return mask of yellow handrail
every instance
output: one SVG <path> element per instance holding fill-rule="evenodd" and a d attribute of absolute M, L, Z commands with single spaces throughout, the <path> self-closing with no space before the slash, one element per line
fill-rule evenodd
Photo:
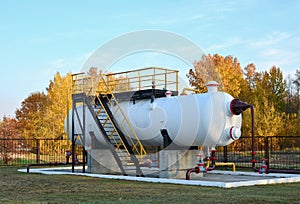
<path fill-rule="evenodd" d="M 104 111 L 106 114 L 107 119 L 104 124 L 101 125 L 103 126 L 104 128 L 108 120 L 112 121 L 110 120 L 112 120 L 109 115 L 105 108 L 104 109 L 104 105 L 98 96 L 96 96 L 96 97 L 100 103 L 102 108 L 101 110 L 105 110 Z M 125 146 L 123 141 L 118 132 L 116 131 L 115 132 L 117 133 L 123 146 L 125 147 L 125 149 L 129 155 L 129 152 Z M 117 146 L 119 145 L 113 137 L 113 139 L 114 141 Z M 111 122 L 112 126 L 113 124 L 114 130 L 117 130 L 116 129 L 115 125 L 112 123 Z M 109 136 L 109 137 L 110 138 L 112 135 Z"/>
<path fill-rule="evenodd" d="M 130 136 L 129 135 L 125 135 L 130 139 L 132 146 L 133 144 L 133 149 L 135 149 L 138 153 L 141 158 L 147 154 L 147 153 L 140 141 L 133 128 L 130 122 L 127 118 L 124 112 L 118 102 L 113 93 L 107 84 L 103 76 L 101 76 L 102 78 L 102 80 L 106 86 L 106 87 L 110 93 L 112 98 L 111 97 L 110 102 L 113 98 L 115 106 L 117 107 L 121 114 L 123 118 L 126 122 L 128 126 L 136 141 L 136 145 Z M 139 146 L 139 150 L 138 148 Z"/>

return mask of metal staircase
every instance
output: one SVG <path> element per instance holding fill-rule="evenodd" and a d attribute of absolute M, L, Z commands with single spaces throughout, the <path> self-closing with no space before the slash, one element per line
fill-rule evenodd
<path fill-rule="evenodd" d="M 140 167 L 140 163 L 130 145 L 127 141 L 126 138 L 116 122 L 109 109 L 102 100 L 101 106 L 97 106 L 90 97 L 87 97 L 85 102 L 93 117 L 104 138 L 114 157 L 123 175 L 129 175 L 126 171 L 126 162 L 129 158 L 132 161 L 136 169 L 136 176 L 144 176 L 144 175 Z"/>
<path fill-rule="evenodd" d="M 72 75 L 73 79 L 73 108 L 77 114 L 76 109 L 77 104 L 86 104 L 101 133 L 101 134 L 109 148 L 123 175 L 128 175 L 127 171 L 132 173 L 132 169 L 136 169 L 136 176 L 144 176 L 141 168 L 144 158 L 147 153 L 135 132 L 131 124 L 119 103 L 119 102 L 126 100 L 130 101 L 141 100 L 146 98 L 153 97 L 153 92 L 157 98 L 159 94 L 165 98 L 165 92 L 167 88 L 178 91 L 178 71 L 156 68 L 146 68 L 140 70 L 124 72 L 119 73 L 93 76 L 85 76 L 81 73 Z M 100 137 L 93 132 L 88 132 L 92 138 Z M 84 136 L 85 128 L 81 127 Z M 84 124 L 84 120 L 79 124 Z M 154 88 L 160 88 L 160 91 Z"/>

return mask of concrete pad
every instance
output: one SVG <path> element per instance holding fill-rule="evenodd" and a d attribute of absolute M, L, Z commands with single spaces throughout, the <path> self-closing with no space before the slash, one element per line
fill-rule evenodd
<path fill-rule="evenodd" d="M 228 188 L 245 186 L 266 185 L 270 184 L 289 183 L 300 182 L 300 174 L 276 174 L 272 173 L 268 174 L 260 174 L 253 172 L 239 172 L 223 171 L 215 170 L 201 176 L 191 177 L 195 180 L 172 179 L 162 178 L 136 177 L 132 176 L 112 175 L 102 174 L 80 173 L 82 167 L 78 166 L 74 168 L 76 168 L 76 172 L 72 173 L 70 167 L 44 168 L 30 169 L 30 173 L 52 174 L 61 175 L 73 175 L 86 176 L 107 179 L 114 179 L 145 182 L 158 183 L 177 184 L 184 185 L 207 186 L 224 188 Z M 26 169 L 20 169 L 17 171 L 26 173 Z"/>

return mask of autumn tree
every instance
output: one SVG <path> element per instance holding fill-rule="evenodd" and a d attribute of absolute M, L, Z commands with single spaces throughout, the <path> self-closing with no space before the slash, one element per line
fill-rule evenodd
<path fill-rule="evenodd" d="M 213 55 L 202 56 L 201 61 L 194 61 L 194 70 L 190 69 L 187 76 L 191 85 L 202 92 L 206 91 L 205 85 L 208 81 L 213 80 L 219 82 L 221 85 L 220 90 L 227 92 L 235 97 L 239 96 L 240 90 L 240 86 L 242 82 L 243 76 L 242 70 L 240 64 L 236 58 L 229 55 L 229 56 L 224 57 L 217 54 Z"/>
<path fill-rule="evenodd" d="M 46 138 L 48 134 L 48 125 L 45 119 L 49 102 L 48 97 L 42 92 L 35 92 L 37 93 L 33 93 L 22 102 L 21 107 L 22 108 L 17 109 L 15 113 L 16 115 L 16 119 L 18 120 L 19 124 L 19 129 L 21 133 L 25 138 L 30 139 Z"/>
<path fill-rule="evenodd" d="M 287 84 L 279 67 L 273 66 L 269 71 L 257 72 L 256 66 L 253 63 L 249 64 L 242 70 L 237 59 L 231 56 L 224 57 L 217 54 L 212 55 L 202 56 L 201 60 L 194 63 L 194 69 L 189 70 L 187 76 L 192 86 L 204 92 L 206 91 L 205 84 L 210 80 L 215 80 L 219 82 L 223 85 L 222 90 L 232 95 L 233 97 L 238 98 L 250 104 L 254 105 L 255 109 L 255 117 L 256 135 L 270 135 L 295 134 L 299 128 L 297 127 L 299 123 L 297 124 L 299 116 L 298 112 L 292 114 L 286 113 Z M 251 131 L 251 119 L 250 110 L 243 113 L 243 118 L 242 135 L 250 135 Z M 297 71 L 296 78 L 293 82 L 298 88 L 296 92 L 299 93 L 300 88 L 300 71 Z M 299 99 L 293 97 L 292 100 Z"/>
<path fill-rule="evenodd" d="M 282 113 L 277 111 L 276 110 L 275 106 L 265 98 L 263 99 L 266 99 L 261 101 L 256 101 L 254 102 L 255 112 L 255 135 L 262 136 L 275 136 L 280 135 L 280 134 L 282 127 L 283 118 L 282 117 Z"/>
<path fill-rule="evenodd" d="M 290 122 L 289 120 L 291 117 L 284 112 L 285 108 L 285 101 L 287 94 L 286 86 L 286 82 L 283 78 L 282 72 L 279 67 L 274 66 L 268 71 L 256 72 L 256 68 L 254 64 L 248 64 L 244 69 L 244 81 L 242 84 L 240 96 L 241 99 L 249 103 L 254 105 L 255 109 L 255 120 L 256 130 L 255 134 L 263 136 L 264 135 L 282 135 L 286 126 L 284 122 Z M 243 134 L 249 135 L 251 131 L 250 130 L 251 119 L 249 114 L 243 114 Z"/>
<path fill-rule="evenodd" d="M 279 67 L 273 66 L 269 71 L 269 82 L 272 93 L 270 97 L 274 104 L 275 108 L 279 111 L 283 112 L 285 109 L 285 99 L 287 96 L 287 87 L 286 80 L 283 79 L 283 75 Z"/>
<path fill-rule="evenodd" d="M 9 118 L 4 116 L 2 120 L 1 122 L 0 120 L 0 157 L 3 161 L 7 165 L 12 158 L 12 155 L 16 149 L 17 145 L 15 145 L 17 141 L 13 140 L 21 137 L 19 130 L 18 132 L 18 123 L 16 119 L 14 118 Z"/>
<path fill-rule="evenodd" d="M 48 138 L 57 138 L 63 136 L 64 130 L 64 121 L 69 111 L 72 107 L 72 97 L 71 99 L 72 91 L 71 89 L 72 85 L 72 78 L 71 74 L 68 74 L 64 77 L 61 76 L 60 73 L 56 73 L 53 80 L 51 80 L 49 85 L 47 89 L 47 96 L 48 100 L 47 113 L 45 119 L 48 125 Z"/>
<path fill-rule="evenodd" d="M 206 83 L 210 81 L 216 81 L 220 83 L 220 78 L 215 66 L 212 60 L 210 55 L 206 56 L 207 55 L 203 55 L 201 59 L 202 60 L 197 61 L 195 60 L 193 65 L 195 69 L 190 69 L 188 75 L 187 73 L 187 77 L 191 86 L 198 90 L 202 93 L 207 92 Z"/>

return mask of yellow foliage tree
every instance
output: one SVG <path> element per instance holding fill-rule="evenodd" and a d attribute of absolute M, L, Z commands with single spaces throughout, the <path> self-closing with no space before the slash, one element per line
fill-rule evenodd
<path fill-rule="evenodd" d="M 261 105 L 257 100 L 254 104 L 255 108 L 255 134 L 259 136 L 275 136 L 280 135 L 280 133 L 282 126 L 282 114 L 276 110 L 273 104 L 268 103 L 268 100 L 264 100 Z"/>
<path fill-rule="evenodd" d="M 239 97 L 238 96 L 241 90 L 240 87 L 243 80 L 243 73 L 240 64 L 236 58 L 229 56 L 224 57 L 217 54 L 213 55 L 202 56 L 201 61 L 194 61 L 194 70 L 190 69 L 187 75 L 189 79 L 191 85 L 202 92 L 206 92 L 206 88 L 205 85 L 208 81 L 213 80 L 219 82 L 221 85 L 220 89 L 230 94 L 235 97 Z"/>
<path fill-rule="evenodd" d="M 48 131 L 49 132 L 48 137 L 51 138 L 57 138 L 62 136 L 64 132 L 64 120 L 66 117 L 68 112 L 72 105 L 72 98 L 71 100 L 72 91 L 71 86 L 72 88 L 72 78 L 71 74 L 68 74 L 64 77 L 61 76 L 60 73 L 56 73 L 54 77 L 53 81 L 51 80 L 48 88 L 47 89 L 47 96 L 49 101 L 49 105 L 47 109 L 47 112 L 45 120 L 47 121 Z"/>
<path fill-rule="evenodd" d="M 47 97 L 44 93 L 38 92 L 37 93 L 33 93 L 23 101 L 20 108 L 16 110 L 16 117 L 18 121 L 19 125 L 18 126 L 20 131 L 22 135 L 23 136 L 28 139 L 36 139 L 43 138 L 47 137 L 48 131 L 47 127 L 47 123 L 45 120 L 46 115 L 48 106 L 49 106 L 49 101 Z"/>

